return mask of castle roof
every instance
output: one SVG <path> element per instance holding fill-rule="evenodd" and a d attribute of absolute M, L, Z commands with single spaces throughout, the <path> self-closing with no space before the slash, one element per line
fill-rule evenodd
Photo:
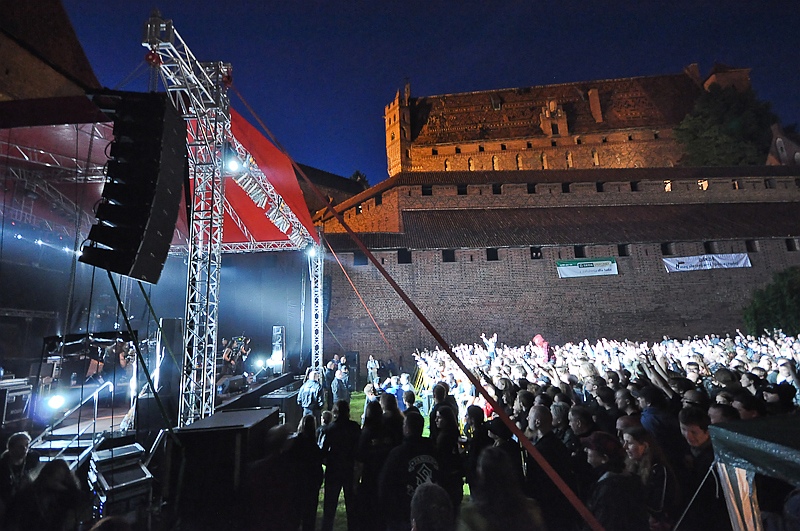
<path fill-rule="evenodd" d="M 569 131 L 572 135 L 609 132 L 615 130 L 645 127 L 656 129 L 676 126 L 692 108 L 703 89 L 685 72 L 677 74 L 592 81 L 411 98 L 410 104 L 412 117 L 412 141 L 417 145 L 428 145 L 545 136 L 540 127 L 539 115 L 551 100 L 561 105 L 567 116 Z M 597 89 L 603 121 L 598 123 L 592 115 L 588 93 L 592 89 Z"/>
<path fill-rule="evenodd" d="M 443 249 L 517 247 L 548 245 L 576 245 L 753 239 L 778 237 L 797 238 L 800 234 L 796 220 L 800 218 L 800 202 L 771 203 L 768 209 L 757 203 L 561 207 L 557 208 L 518 208 L 404 211 L 402 215 L 405 233 L 360 233 L 359 236 L 369 249 Z M 352 251 L 358 248 L 346 234 L 328 234 L 324 237 L 338 251 Z"/>

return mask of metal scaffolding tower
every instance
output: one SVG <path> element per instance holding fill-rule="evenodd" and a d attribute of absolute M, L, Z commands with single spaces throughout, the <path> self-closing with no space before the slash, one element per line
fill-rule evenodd
<path fill-rule="evenodd" d="M 324 247 L 320 241 L 320 245 L 314 245 L 308 254 L 309 274 L 311 281 L 312 319 L 312 338 L 311 365 L 313 369 L 321 372 L 323 365 L 323 314 L 324 310 L 323 303 L 323 284 L 324 262 Z"/>
<path fill-rule="evenodd" d="M 189 244 L 189 259 L 179 426 L 184 426 L 214 413 L 219 287 L 222 252 L 248 252 L 274 250 L 301 250 L 314 243 L 314 239 L 279 195 L 245 149 L 231 133 L 227 88 L 231 81 L 229 63 L 199 63 L 170 21 L 166 20 L 155 10 L 146 24 L 142 44 L 150 50 L 146 59 L 159 69 L 162 81 L 172 102 L 188 123 L 187 139 L 190 173 L 193 183 Z M 272 242 L 256 242 L 224 196 L 223 152 L 227 145 L 246 166 L 246 171 L 232 177 L 256 205 L 267 209 L 266 217 L 288 237 L 288 241 Z M 312 288 L 312 358 L 316 366 L 321 366 L 322 352 L 322 249 L 317 247 L 317 259 L 309 262 Z M 223 219 L 226 211 L 248 239 L 247 243 L 223 245 Z"/>
<path fill-rule="evenodd" d="M 162 19 L 155 11 L 146 24 L 143 45 L 149 48 L 148 60 L 159 68 L 163 82 L 172 102 L 188 124 L 187 140 L 190 172 L 193 182 L 191 217 L 189 221 L 189 266 L 185 320 L 184 351 L 179 418 L 179 425 L 184 426 L 212 414 L 214 410 L 218 303 L 224 207 L 222 181 L 222 152 L 226 130 L 230 120 L 229 102 L 223 77 L 228 75 L 230 67 L 222 63 L 199 63 L 170 21 Z"/>

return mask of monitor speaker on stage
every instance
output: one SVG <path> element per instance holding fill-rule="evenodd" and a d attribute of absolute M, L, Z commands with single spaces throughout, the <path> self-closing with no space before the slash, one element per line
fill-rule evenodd
<path fill-rule="evenodd" d="M 272 353 L 270 361 L 270 364 L 276 373 L 282 373 L 286 372 L 285 362 L 286 356 L 286 348 L 285 327 L 276 325 L 277 326 L 273 326 L 272 339 Z"/>

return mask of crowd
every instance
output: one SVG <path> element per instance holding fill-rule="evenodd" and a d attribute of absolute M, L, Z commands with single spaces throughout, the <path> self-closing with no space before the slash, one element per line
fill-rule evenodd
<path fill-rule="evenodd" d="M 445 351 L 434 349 L 414 353 L 432 395 L 428 437 L 423 437 L 425 419 L 407 373 L 380 380 L 370 368 L 362 426 L 351 420 L 348 401 L 337 401 L 316 430 L 311 409 L 295 435 L 282 428 L 282 462 L 314 463 L 313 493 L 324 492 L 322 531 L 332 529 L 338 497 L 343 490 L 348 529 L 427 530 L 589 529 L 569 500 L 499 417 L 495 407 L 501 407 L 604 528 L 618 530 L 714 530 L 731 528 L 720 480 L 714 467 L 709 425 L 726 421 L 744 422 L 760 416 L 797 413 L 799 381 L 795 367 L 800 357 L 800 339 L 777 332 L 763 336 L 707 337 L 682 340 L 666 338 L 653 344 L 610 340 L 550 345 L 539 335 L 526 346 L 512 347 L 498 343 L 497 336 L 482 336 L 482 342 L 453 349 L 494 400 L 486 400 Z M 790 530 L 799 516 L 784 508 L 784 500 L 799 499 L 792 486 L 758 476 L 761 509 Z M 309 495 L 305 509 L 281 503 L 288 529 L 312 529 L 316 497 Z M 306 444 L 303 456 L 293 455 L 304 432 L 318 444 Z M 470 498 L 464 501 L 464 483 L 469 485 Z"/>
<path fill-rule="evenodd" d="M 331 531 L 336 518 L 346 518 L 348 530 L 386 529 L 391 531 L 588 530 L 569 498 L 576 495 L 606 530 L 722 530 L 731 528 L 709 433 L 711 423 L 742 422 L 765 415 L 786 415 L 787 422 L 797 422 L 800 338 L 776 332 L 762 336 L 707 337 L 681 340 L 665 338 L 655 344 L 608 340 L 550 345 L 540 336 L 521 348 L 502 345 L 495 334 L 473 345 L 459 345 L 452 348 L 493 400 L 486 400 L 445 351 L 434 349 L 414 353 L 432 402 L 423 408 L 407 374 L 394 374 L 380 381 L 373 358 L 367 364 L 369 379 L 361 423 L 351 420 L 350 393 L 353 386 L 345 358 L 330 361 L 321 374 L 310 370 L 297 398 L 305 413 L 297 428 L 281 425 L 269 431 L 265 457 L 244 470 L 243 505 L 249 509 L 232 528 L 255 529 L 315 530 L 320 492 L 323 499 L 321 530 Z M 45 522 L 24 519 L 41 517 L 43 506 L 67 524 L 52 529 L 70 529 L 78 515 L 70 511 L 79 506 L 72 473 L 59 461 L 46 464 L 35 479 L 27 474 L 35 466 L 26 433 L 14 435 L 0 461 L 0 468 L 8 471 L 0 493 L 11 529 L 45 528 Z M 757 477 L 760 505 L 776 529 L 799 529 L 798 491 L 778 481 Z M 565 494 L 497 414 L 501 407 L 572 492 Z M 345 512 L 337 516 L 338 499 L 344 493 Z M 469 499 L 464 499 L 464 484 L 469 485 Z M 424 436 L 427 416 L 429 435 Z"/>

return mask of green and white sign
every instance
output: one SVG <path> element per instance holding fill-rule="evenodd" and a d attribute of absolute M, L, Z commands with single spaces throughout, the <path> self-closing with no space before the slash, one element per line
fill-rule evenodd
<path fill-rule="evenodd" d="M 611 257 L 607 258 L 580 259 L 568 260 L 556 260 L 558 278 L 567 278 L 614 275 L 618 274 L 617 266 L 615 258 Z"/>

